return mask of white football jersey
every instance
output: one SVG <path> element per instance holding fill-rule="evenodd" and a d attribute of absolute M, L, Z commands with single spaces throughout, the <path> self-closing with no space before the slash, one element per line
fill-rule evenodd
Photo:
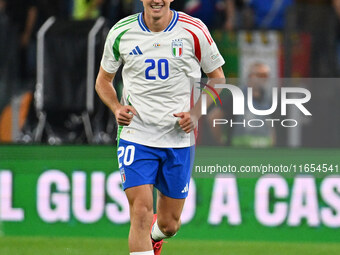
<path fill-rule="evenodd" d="M 123 105 L 131 104 L 137 112 L 129 126 L 124 126 L 119 134 L 121 139 L 149 146 L 175 148 L 191 146 L 195 139 L 190 139 L 190 134 L 186 134 L 178 125 L 178 118 L 174 117 L 174 113 L 186 112 L 190 111 L 190 101 L 191 97 L 190 78 L 201 78 L 201 68 L 205 73 L 209 73 L 223 65 L 224 61 L 206 26 L 199 20 L 181 12 L 172 11 L 173 17 L 167 28 L 161 32 L 151 32 L 145 24 L 142 13 L 129 16 L 118 22 L 110 31 L 107 37 L 101 64 L 102 68 L 109 73 L 116 73 L 120 65 L 124 64 L 122 74 L 124 87 L 121 101 Z"/>

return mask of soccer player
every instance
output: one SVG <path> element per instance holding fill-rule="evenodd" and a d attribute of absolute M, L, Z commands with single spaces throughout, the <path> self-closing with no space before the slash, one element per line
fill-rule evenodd
<path fill-rule="evenodd" d="M 163 239 L 174 236 L 180 227 L 180 218 L 185 200 L 188 194 L 193 153 L 194 139 L 191 139 L 195 125 L 200 115 L 199 110 L 190 110 L 190 78 L 200 78 L 202 69 L 209 78 L 225 78 L 221 67 L 224 62 L 206 26 L 199 20 L 180 12 L 170 9 L 170 3 L 174 0 L 143 0 L 144 12 L 124 18 L 115 25 L 108 34 L 96 84 L 96 90 L 102 100 L 114 114 L 119 126 L 117 138 L 119 168 L 122 178 L 122 184 L 129 202 L 131 223 L 129 237 L 130 254 L 141 255 L 160 254 L 162 246 Z M 121 102 L 118 101 L 112 82 L 118 69 L 123 64 L 122 74 L 124 87 Z M 153 214 L 153 187 L 158 188 L 157 211 L 157 219 Z"/>

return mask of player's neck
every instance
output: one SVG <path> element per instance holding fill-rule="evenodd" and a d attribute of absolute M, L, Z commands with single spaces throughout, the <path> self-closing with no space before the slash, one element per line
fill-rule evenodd
<path fill-rule="evenodd" d="M 166 28 L 169 24 L 171 21 L 173 16 L 173 12 L 170 10 L 169 10 L 166 15 L 165 15 L 160 18 L 155 18 L 150 15 L 147 15 L 145 11 L 143 16 L 145 23 L 150 30 L 150 31 L 155 32 L 160 32 L 166 29 Z"/>

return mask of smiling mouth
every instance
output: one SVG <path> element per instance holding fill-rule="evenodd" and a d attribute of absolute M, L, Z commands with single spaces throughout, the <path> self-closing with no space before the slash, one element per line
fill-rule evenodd
<path fill-rule="evenodd" d="M 151 6 L 153 8 L 151 9 L 158 10 L 159 10 L 164 6 L 160 5 L 155 5 Z"/>

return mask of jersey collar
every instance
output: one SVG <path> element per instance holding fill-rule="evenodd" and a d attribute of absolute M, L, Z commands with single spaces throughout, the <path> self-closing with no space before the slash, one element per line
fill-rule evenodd
<path fill-rule="evenodd" d="M 174 10 L 172 10 L 173 12 L 173 16 L 171 22 L 169 24 L 163 32 L 169 32 L 174 28 L 177 23 L 179 16 L 178 12 Z M 141 12 L 138 16 L 138 23 L 141 29 L 146 32 L 151 32 L 146 25 L 143 18 L 143 12 Z"/>

